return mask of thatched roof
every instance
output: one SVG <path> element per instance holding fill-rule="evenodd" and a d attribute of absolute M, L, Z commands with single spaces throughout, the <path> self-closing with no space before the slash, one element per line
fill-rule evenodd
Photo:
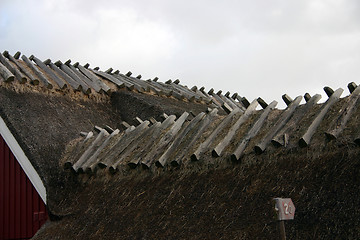
<path fill-rule="evenodd" d="M 288 107 L 284 110 L 276 109 L 276 102 L 266 103 L 259 98 L 251 102 L 237 94 L 217 92 L 183 86 L 178 81 L 162 83 L 156 79 L 145 81 L 112 70 L 102 71 L 85 65 L 46 61 L 42 62 L 34 56 L 18 61 L 19 53 L 12 57 L 6 52 L 0 58 L 4 70 L 0 76 L 0 114 L 14 134 L 43 180 L 47 190 L 48 204 L 51 219 L 37 235 L 36 239 L 92 238 L 167 239 L 171 238 L 192 239 L 233 239 L 276 238 L 276 222 L 273 217 L 272 197 L 291 197 L 297 208 L 294 221 L 287 223 L 287 231 L 291 238 L 323 238 L 336 235 L 356 238 L 360 236 L 357 205 L 360 150 L 359 145 L 360 88 L 353 83 L 349 84 L 350 96 L 340 98 L 343 89 L 324 88 L 328 98 L 324 103 L 318 104 L 321 95 L 304 96 L 306 102 L 300 105 L 301 95 L 293 100 L 287 95 L 282 96 Z M 263 109 L 259 110 L 258 103 Z"/>

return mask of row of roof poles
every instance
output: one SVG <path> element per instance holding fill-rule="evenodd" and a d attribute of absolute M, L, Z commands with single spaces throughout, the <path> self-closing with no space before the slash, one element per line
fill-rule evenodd
<path fill-rule="evenodd" d="M 244 111 L 240 108 L 235 109 L 225 116 L 218 116 L 218 108 L 210 109 L 206 112 L 202 112 L 195 116 L 185 112 L 177 119 L 174 115 L 168 116 L 164 113 L 162 122 L 158 122 L 152 118 L 146 121 L 136 118 L 139 124 L 135 127 L 123 122 L 124 130 L 97 127 L 95 132 L 83 133 L 84 138 L 75 145 L 64 161 L 65 167 L 79 173 L 86 172 L 92 174 L 98 169 L 106 168 L 113 174 L 126 165 L 134 169 L 140 165 L 147 169 L 154 166 L 163 167 L 167 165 L 178 166 L 185 161 L 199 161 L 209 159 L 210 156 L 215 157 L 229 156 L 232 161 L 237 162 L 241 160 L 249 146 L 249 142 L 255 138 L 264 127 L 269 115 L 277 105 L 276 100 L 268 104 L 256 99 L 247 105 Z M 307 123 L 302 121 L 314 108 L 321 97 L 319 94 L 312 96 L 305 94 L 306 103 L 299 108 L 302 95 L 292 99 L 284 94 L 283 99 L 287 105 L 286 109 L 282 111 L 273 124 L 262 133 L 261 138 L 256 144 L 252 152 L 262 154 L 271 144 L 277 147 L 287 147 L 291 138 L 298 126 L 307 124 L 306 129 L 296 143 L 299 147 L 307 147 L 324 119 L 329 113 L 330 109 L 338 102 L 343 91 L 342 87 L 335 91 L 326 86 L 324 89 L 328 97 L 327 101 L 321 105 L 320 109 L 316 109 L 314 117 Z M 354 83 L 350 83 L 348 87 L 351 94 L 341 105 L 339 111 L 328 124 L 325 134 L 328 141 L 337 139 L 342 133 L 348 122 L 359 104 L 360 88 Z M 360 146 L 360 132 L 354 132 L 352 138 L 356 144 Z M 262 112 L 255 110 L 259 103 L 263 108 Z"/>
<path fill-rule="evenodd" d="M 83 66 L 78 63 L 71 64 L 71 59 L 65 62 L 57 61 L 53 63 L 50 59 L 43 61 L 33 55 L 28 57 L 18 52 L 12 56 L 8 51 L 4 51 L 0 56 L 0 81 L 8 82 L 17 81 L 22 84 L 29 83 L 32 85 L 41 85 L 49 89 L 71 89 L 76 92 L 82 92 L 86 95 L 93 93 L 109 93 L 117 88 L 125 88 L 131 91 L 135 91 L 143 93 L 150 92 L 154 93 L 160 96 L 165 96 L 192 102 L 204 102 L 211 107 L 216 107 L 224 109 L 228 113 L 235 109 L 239 109 L 244 112 L 250 104 L 246 98 L 242 97 L 235 93 L 230 97 L 230 92 L 223 94 L 221 91 L 215 92 L 213 88 L 206 92 L 204 87 L 198 88 L 195 86 L 190 89 L 186 86 L 181 85 L 178 79 L 174 81 L 169 80 L 164 83 L 158 81 L 157 77 L 153 79 L 141 80 L 141 74 L 134 78 L 131 72 L 123 74 L 117 70 L 115 71 L 111 68 L 105 71 L 100 71 L 98 67 L 91 69 L 88 63 Z"/>

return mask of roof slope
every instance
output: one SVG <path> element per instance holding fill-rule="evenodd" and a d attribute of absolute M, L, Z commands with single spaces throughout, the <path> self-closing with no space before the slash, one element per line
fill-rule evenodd
<path fill-rule="evenodd" d="M 5 51 L 0 57 L 0 114 L 44 182 L 47 192 L 49 212 L 52 220 L 38 233 L 35 239 L 89 238 L 94 239 L 134 238 L 167 239 L 171 238 L 220 239 L 276 238 L 276 222 L 272 219 L 272 197 L 291 197 L 297 208 L 295 221 L 287 223 L 287 232 L 291 238 L 323 238 L 333 236 L 360 237 L 357 199 L 360 192 L 359 186 L 360 132 L 358 127 L 360 114 L 359 87 L 354 83 L 349 84 L 350 96 L 340 98 L 343 89 L 324 88 L 328 98 L 325 103 L 318 104 L 321 95 L 305 96 L 306 104 L 300 104 L 301 96 L 292 99 L 286 95 L 282 96 L 288 107 L 284 110 L 276 109 L 276 102 L 266 103 L 260 98 L 250 102 L 236 93 L 232 95 L 211 89 L 206 93 L 203 88 L 181 86 L 178 80 L 161 83 L 156 79 L 143 81 L 140 76 L 133 78 L 131 73 L 122 74 L 112 69 L 105 71 L 76 63 L 47 60 L 43 62 L 34 56 L 28 58 L 17 52 L 13 57 Z M 264 109 L 258 111 L 257 104 Z"/>

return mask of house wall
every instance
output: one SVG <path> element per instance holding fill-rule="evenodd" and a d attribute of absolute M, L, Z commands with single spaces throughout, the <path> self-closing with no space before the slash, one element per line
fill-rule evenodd
<path fill-rule="evenodd" d="M 16 159 L 4 140 L 2 136 L 0 136 L 0 239 L 14 239 L 31 238 L 44 223 L 48 218 L 46 209 L 44 203 Z"/>

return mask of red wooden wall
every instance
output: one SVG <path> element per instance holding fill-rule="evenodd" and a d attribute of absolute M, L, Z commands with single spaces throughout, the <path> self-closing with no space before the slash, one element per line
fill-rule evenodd
<path fill-rule="evenodd" d="M 44 203 L 17 161 L 1 135 L 0 136 L 0 240 L 5 239 L 27 239 L 32 237 L 47 219 L 48 215 Z"/>

